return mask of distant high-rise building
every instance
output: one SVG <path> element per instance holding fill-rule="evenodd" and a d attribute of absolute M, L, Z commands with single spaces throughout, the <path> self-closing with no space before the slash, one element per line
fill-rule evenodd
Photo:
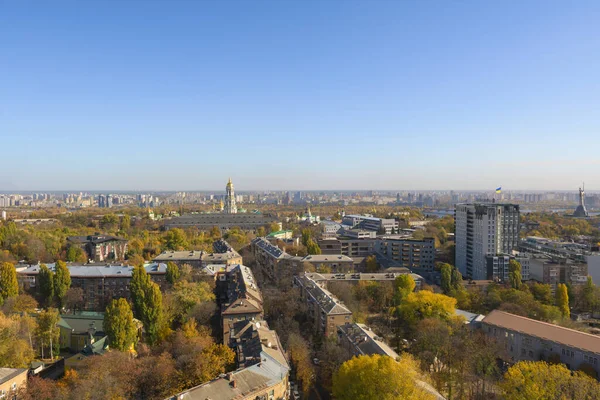
<path fill-rule="evenodd" d="M 227 214 L 233 214 L 237 213 L 236 199 L 235 198 L 234 187 L 232 183 L 231 178 L 229 178 L 229 180 L 226 186 L 226 191 L 225 202 L 223 212 Z"/>
<path fill-rule="evenodd" d="M 486 255 L 509 254 L 518 247 L 519 233 L 519 218 L 520 214 L 519 205 L 494 203 L 475 203 L 471 204 L 456 204 L 455 209 L 455 239 L 456 243 L 455 264 L 463 276 L 476 280 L 488 279 L 486 260 Z"/>

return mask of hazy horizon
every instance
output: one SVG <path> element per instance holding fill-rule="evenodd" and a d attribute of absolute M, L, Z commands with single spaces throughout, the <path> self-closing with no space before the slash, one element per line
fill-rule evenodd
<path fill-rule="evenodd" d="M 333 1 L 313 2 L 243 1 L 215 2 L 4 2 L 0 4 L 0 66 L 0 139 L 3 167 L 0 171 L 0 191 L 64 191 L 68 188 L 79 191 L 222 191 L 230 175 L 238 191 L 325 190 L 491 190 L 559 190 L 576 192 L 583 180 L 589 193 L 600 189 L 600 24 L 600 2 L 584 1 L 573 4 L 551 1 L 532 1 L 521 4 L 466 2 L 436 3 Z"/>

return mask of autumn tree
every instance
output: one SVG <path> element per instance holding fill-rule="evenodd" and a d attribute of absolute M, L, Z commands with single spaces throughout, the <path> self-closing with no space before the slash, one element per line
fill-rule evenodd
<path fill-rule="evenodd" d="M 441 288 L 444 294 L 449 294 L 452 288 L 452 268 L 451 264 L 443 263 L 440 268 L 441 276 Z"/>
<path fill-rule="evenodd" d="M 509 262 L 509 282 L 512 288 L 516 289 L 520 289 L 522 285 L 522 269 L 521 264 L 517 261 L 512 258 Z"/>
<path fill-rule="evenodd" d="M 164 239 L 164 248 L 168 250 L 185 250 L 188 246 L 187 240 L 186 236 L 185 231 L 179 228 L 171 228 L 167 233 Z"/>
<path fill-rule="evenodd" d="M 464 289 L 463 284 L 462 286 L 463 279 L 462 275 L 459 270 L 455 267 L 453 265 L 451 275 L 451 287 L 453 291 L 460 291 Z"/>
<path fill-rule="evenodd" d="M 40 352 L 43 359 L 46 354 L 44 350 L 47 348 L 51 359 L 53 359 L 55 354 L 58 354 L 59 346 L 60 331 L 57 325 L 60 318 L 58 310 L 55 308 L 50 308 L 39 313 L 38 318 L 38 325 L 35 334 L 39 344 L 40 344 Z"/>
<path fill-rule="evenodd" d="M 0 304 L 4 303 L 7 298 L 14 297 L 18 296 L 18 283 L 17 279 L 16 270 L 13 264 L 6 262 L 2 262 L 0 265 Z"/>
<path fill-rule="evenodd" d="M 333 396 L 339 400 L 362 400 L 381 399 L 388 400 L 403 399 L 410 400 L 435 399 L 433 395 L 424 390 L 417 382 L 420 378 L 417 363 L 409 354 L 403 354 L 398 362 L 389 356 L 375 355 L 367 355 L 356 357 L 344 363 L 333 377 Z"/>
<path fill-rule="evenodd" d="M 397 312 L 400 319 L 409 326 L 413 326 L 418 321 L 427 318 L 437 318 L 447 320 L 454 316 L 456 305 L 456 299 L 448 296 L 427 291 L 411 292 L 400 305 Z"/>
<path fill-rule="evenodd" d="M 377 272 L 379 269 L 379 265 L 377 261 L 377 259 L 375 255 L 370 255 L 365 259 L 366 271 L 369 272 Z"/>
<path fill-rule="evenodd" d="M 110 347 L 120 351 L 124 351 L 131 350 L 137 339 L 137 328 L 134 320 L 132 311 L 126 299 L 121 298 L 119 299 L 113 299 L 111 303 L 107 306 L 104 318 L 103 327 L 105 332 L 109 339 Z"/>
<path fill-rule="evenodd" d="M 395 278 L 394 284 L 395 292 L 394 299 L 394 303 L 397 305 L 401 304 L 414 290 L 416 286 L 416 283 L 413 278 L 410 274 L 401 274 Z"/>
<path fill-rule="evenodd" d="M 560 310 L 563 318 L 569 318 L 570 316 L 569 299 L 566 284 L 558 284 L 556 290 L 556 297 L 555 302 L 556 300 L 556 305 Z"/>
<path fill-rule="evenodd" d="M 306 248 L 307 246 L 307 253 L 310 255 L 319 255 L 321 254 L 321 250 L 318 244 L 311 238 L 307 241 Z"/>
<path fill-rule="evenodd" d="M 21 329 L 19 317 L 13 317 L 9 318 L 0 312 L 0 366 L 10 368 L 28 368 L 35 355 L 31 346 L 31 342 L 21 335 Z"/>
<path fill-rule="evenodd" d="M 38 283 L 39 291 L 44 300 L 47 305 L 51 305 L 53 301 L 54 297 L 54 291 L 55 287 L 54 282 L 54 274 L 45 264 L 41 264 L 39 273 L 37 277 Z"/>
<path fill-rule="evenodd" d="M 165 277 L 167 281 L 171 284 L 173 284 L 179 279 L 180 275 L 179 267 L 173 262 L 169 261 L 167 264 L 166 275 Z"/>
<path fill-rule="evenodd" d="M 76 245 L 71 245 L 67 247 L 66 256 L 66 260 L 70 262 L 73 262 L 86 263 L 88 260 L 87 254 L 85 252 L 82 248 Z"/>
<path fill-rule="evenodd" d="M 84 293 L 82 288 L 76 287 L 72 287 L 67 290 L 64 299 L 64 304 L 66 308 L 73 311 L 78 310 L 82 310 L 85 304 L 84 297 Z"/>
<path fill-rule="evenodd" d="M 70 272 L 66 265 L 64 261 L 56 261 L 55 270 L 53 281 L 54 288 L 53 293 L 57 299 L 59 305 L 62 307 L 64 300 L 66 294 L 71 285 L 71 281 Z"/>
<path fill-rule="evenodd" d="M 300 335 L 296 333 L 289 334 L 288 343 L 288 348 L 291 360 L 296 370 L 296 378 L 301 382 L 303 391 L 307 394 L 313 385 L 315 376 L 313 366 L 311 360 L 310 346 Z"/>
<path fill-rule="evenodd" d="M 551 400 L 574 399 L 594 399 L 600 392 L 600 384 L 594 379 L 581 372 L 573 373 L 562 364 L 550 364 L 542 362 L 521 361 L 510 367 L 505 374 L 501 386 L 506 400 L 531 400 L 544 399 Z"/>
<path fill-rule="evenodd" d="M 552 294 L 550 285 L 535 282 L 528 287 L 530 291 L 536 300 L 544 304 L 551 305 L 553 302 Z"/>

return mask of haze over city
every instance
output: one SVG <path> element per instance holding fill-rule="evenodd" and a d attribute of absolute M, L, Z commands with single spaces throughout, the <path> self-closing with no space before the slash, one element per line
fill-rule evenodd
<path fill-rule="evenodd" d="M 560 2 L 534 1 L 509 7 L 473 2 L 455 2 L 431 6 L 402 2 L 284 2 L 85 2 L 3 2 L 0 6 L 0 35 L 2 75 L 0 94 L 0 129 L 2 141 L 4 164 L 14 166 L 0 171 L 0 188 L 7 190 L 196 190 L 221 188 L 223 176 L 233 176 L 240 190 L 316 189 L 493 189 L 501 184 L 508 189 L 575 190 L 583 180 L 591 190 L 600 187 L 598 156 L 599 133 L 600 3 L 579 1 L 574 7 Z"/>

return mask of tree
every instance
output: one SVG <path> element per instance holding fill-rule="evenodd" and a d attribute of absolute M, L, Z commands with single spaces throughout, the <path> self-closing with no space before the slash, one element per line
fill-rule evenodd
<path fill-rule="evenodd" d="M 126 351 L 131 350 L 136 342 L 137 336 L 137 328 L 133 318 L 133 313 L 127 300 L 123 298 L 113 299 L 106 309 L 104 317 L 103 327 L 105 332 L 108 337 L 111 348 L 121 351 Z"/>
<path fill-rule="evenodd" d="M 596 295 L 596 289 L 591 276 L 588 276 L 585 284 L 581 290 L 581 297 L 580 301 L 581 305 L 581 309 L 586 311 L 593 312 L 597 306 L 598 301 Z"/>
<path fill-rule="evenodd" d="M 149 344 L 155 344 L 158 340 L 161 327 L 162 317 L 162 295 L 157 284 L 151 281 L 150 277 L 143 266 L 136 266 L 132 273 L 132 279 L 130 285 L 131 297 L 134 305 L 135 315 L 143 322 Z"/>
<path fill-rule="evenodd" d="M 551 289 L 550 285 L 546 284 L 538 283 L 536 282 L 529 286 L 530 291 L 536 300 L 544 304 L 551 305 L 553 302 Z"/>
<path fill-rule="evenodd" d="M 88 261 L 88 259 L 87 255 L 84 250 L 80 247 L 76 245 L 70 245 L 67 249 L 66 256 L 66 260 L 70 262 L 77 262 L 84 263 Z"/>
<path fill-rule="evenodd" d="M 7 317 L 0 312 L 0 366 L 10 368 L 28 368 L 35 355 L 30 343 L 21 333 L 20 321 L 18 317 Z"/>
<path fill-rule="evenodd" d="M 308 393 L 313 384 L 315 376 L 311 360 L 310 346 L 300 335 L 296 333 L 289 334 L 288 343 L 288 348 L 291 361 L 296 369 L 296 377 L 302 384 L 302 388 L 305 393 Z"/>
<path fill-rule="evenodd" d="M 60 331 L 57 325 L 60 318 L 58 309 L 54 308 L 50 308 L 39 313 L 38 318 L 38 325 L 36 331 L 36 336 L 40 345 L 41 355 L 43 359 L 45 355 L 44 349 L 48 347 L 51 359 L 53 359 L 55 353 L 58 353 L 60 342 L 59 344 Z"/>
<path fill-rule="evenodd" d="M 521 273 L 522 269 L 521 264 L 517 261 L 512 258 L 509 262 L 509 282 L 512 288 L 516 289 L 520 289 L 522 284 L 522 277 Z"/>
<path fill-rule="evenodd" d="M 84 293 L 82 288 L 71 287 L 67 291 L 64 298 L 64 304 L 66 308 L 73 311 L 78 310 L 82 310 L 85 304 L 84 299 Z"/>
<path fill-rule="evenodd" d="M 420 320 L 427 318 L 437 318 L 447 320 L 454 316 L 456 305 L 456 299 L 441 294 L 437 294 L 427 291 L 411 292 L 398 308 L 399 317 L 410 326 Z"/>
<path fill-rule="evenodd" d="M 367 355 L 356 357 L 344 363 L 333 377 L 333 396 L 339 400 L 365 400 L 378 399 L 389 400 L 402 399 L 411 400 L 434 399 L 433 395 L 424 390 L 417 382 L 420 378 L 417 364 L 409 354 L 403 354 L 399 361 L 395 361 L 391 357 L 379 355 Z"/>
<path fill-rule="evenodd" d="M 307 247 L 307 251 L 309 255 L 319 255 L 321 254 L 321 250 L 317 243 L 312 239 L 309 239 L 306 246 Z"/>
<path fill-rule="evenodd" d="M 181 319 L 196 305 L 207 302 L 212 302 L 215 300 L 215 296 L 210 285 L 206 282 L 194 282 L 180 281 L 175 284 L 172 292 L 177 310 L 177 317 Z"/>
<path fill-rule="evenodd" d="M 462 291 L 464 288 L 462 284 L 463 280 L 462 274 L 460 272 L 456 267 L 452 267 L 451 280 L 451 286 L 453 291 Z"/>
<path fill-rule="evenodd" d="M 40 269 L 38 276 L 38 284 L 40 293 L 44 300 L 47 305 L 51 305 L 53 301 L 54 297 L 54 274 L 45 264 L 41 264 Z"/>
<path fill-rule="evenodd" d="M 121 221 L 121 225 L 120 229 L 123 231 L 126 231 L 130 229 L 131 225 L 131 217 L 127 214 L 126 214 L 122 217 Z"/>
<path fill-rule="evenodd" d="M 165 249 L 170 250 L 185 250 L 188 246 L 186 235 L 182 229 L 178 228 L 171 228 L 167 233 L 164 240 L 165 244 L 164 245 Z"/>
<path fill-rule="evenodd" d="M 416 286 L 416 283 L 410 274 L 402 274 L 395 278 L 394 284 L 395 290 L 395 299 L 394 303 L 397 305 L 401 304 L 414 290 Z"/>
<path fill-rule="evenodd" d="M 173 284 L 179 279 L 180 275 L 179 267 L 173 262 L 169 261 L 167 264 L 166 277 L 167 282 Z"/>
<path fill-rule="evenodd" d="M 452 288 L 452 268 L 451 264 L 443 263 L 440 268 L 441 276 L 441 288 L 444 294 L 449 294 Z"/>
<path fill-rule="evenodd" d="M 70 272 L 66 265 L 65 261 L 59 261 L 56 262 L 54 277 L 53 281 L 54 289 L 54 294 L 58 300 L 58 304 L 62 307 L 65 296 L 67 291 L 71 285 L 71 281 Z"/>
<path fill-rule="evenodd" d="M 302 235 L 301 242 L 304 246 L 308 247 L 308 242 L 311 238 L 311 231 L 308 229 L 303 229 L 301 233 Z"/>
<path fill-rule="evenodd" d="M 369 272 L 377 272 L 379 269 L 379 265 L 377 261 L 377 259 L 375 255 L 371 255 L 366 258 L 365 262 L 366 266 L 366 271 Z"/>
<path fill-rule="evenodd" d="M 567 288 L 565 284 L 558 284 L 556 291 L 556 305 L 560 310 L 563 318 L 569 318 L 570 316 L 569 300 Z"/>
<path fill-rule="evenodd" d="M 501 386 L 506 400 L 527 400 L 546 399 L 551 400 L 574 399 L 595 399 L 600 391 L 600 383 L 581 372 L 572 373 L 563 364 L 556 364 L 552 365 L 545 362 L 522 361 L 510 367 L 504 376 Z"/>
<path fill-rule="evenodd" d="M 6 262 L 2 262 L 0 265 L 0 304 L 4 303 L 7 298 L 14 297 L 18 296 L 18 283 L 17 279 L 16 270 L 13 264 Z"/>

